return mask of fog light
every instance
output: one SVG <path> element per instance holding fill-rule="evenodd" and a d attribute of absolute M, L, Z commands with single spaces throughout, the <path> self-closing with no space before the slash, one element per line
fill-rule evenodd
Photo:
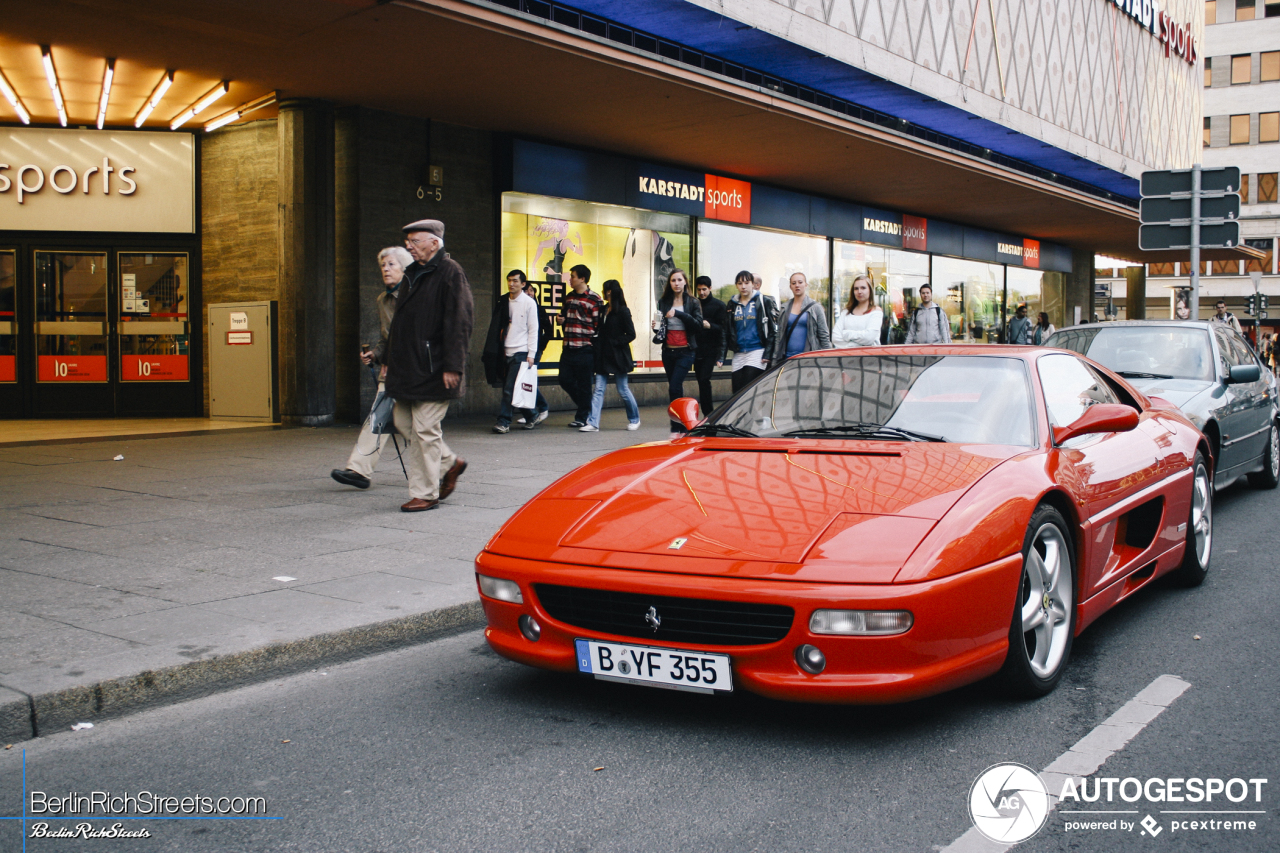
<path fill-rule="evenodd" d="M 518 624 L 521 632 L 525 638 L 532 642 L 537 642 L 540 637 L 541 628 L 539 623 L 532 617 L 526 614 L 519 617 Z"/>
<path fill-rule="evenodd" d="M 875 636 L 893 635 L 906 632 L 913 626 L 913 615 L 908 611 L 816 610 L 812 615 L 810 622 L 810 632 L 817 634 Z"/>
<path fill-rule="evenodd" d="M 477 578 L 480 592 L 487 597 L 502 601 L 514 603 L 523 603 L 523 597 L 519 585 L 513 581 L 485 576 L 477 573 Z"/>
<path fill-rule="evenodd" d="M 796 649 L 795 658 L 798 665 L 806 672 L 816 675 L 821 673 L 825 668 L 826 662 L 824 654 L 816 647 L 805 643 Z"/>

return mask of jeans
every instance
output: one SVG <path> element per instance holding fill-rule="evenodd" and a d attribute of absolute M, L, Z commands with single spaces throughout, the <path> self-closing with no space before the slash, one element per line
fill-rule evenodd
<path fill-rule="evenodd" d="M 594 366 L 594 347 L 583 347 L 571 348 L 565 347 L 561 352 L 559 371 L 559 384 L 571 398 L 576 407 L 575 420 L 585 423 L 590 415 L 593 388 Z"/>
<path fill-rule="evenodd" d="M 717 355 L 713 353 L 709 356 L 704 356 L 700 353 L 695 359 L 694 367 L 699 390 L 699 401 L 701 413 L 704 417 L 709 416 L 714 407 L 712 388 L 712 375 L 716 367 Z"/>
<path fill-rule="evenodd" d="M 694 353 L 689 348 L 671 349 L 664 346 L 662 352 L 662 360 L 669 384 L 669 401 L 672 402 L 684 396 L 683 384 L 694 362 Z M 680 422 L 671 420 L 671 432 L 685 432 L 685 427 Z"/>
<path fill-rule="evenodd" d="M 502 401 L 497 420 L 498 425 L 510 426 L 513 416 L 512 402 L 514 390 L 514 386 L 522 364 L 526 361 L 528 356 L 528 352 L 519 352 L 506 357 L 506 375 L 503 388 Z M 521 413 L 527 418 L 534 414 L 529 410 L 521 409 Z"/>
<path fill-rule="evenodd" d="M 629 423 L 639 423 L 640 415 L 637 402 L 629 388 L 629 374 L 619 373 L 614 375 L 615 385 L 624 405 Z M 595 374 L 590 414 L 587 422 L 591 425 L 599 428 L 604 399 L 609 376 L 601 374 Z"/>

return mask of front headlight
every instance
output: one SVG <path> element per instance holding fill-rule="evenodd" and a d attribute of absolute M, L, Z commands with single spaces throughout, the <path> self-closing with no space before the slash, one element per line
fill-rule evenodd
<path fill-rule="evenodd" d="M 481 592 L 484 596 L 498 600 L 519 604 L 523 603 L 523 597 L 519 585 L 513 581 L 485 576 L 477 573 L 478 584 Z"/>
<path fill-rule="evenodd" d="M 810 632 L 817 634 L 871 636 L 882 636 L 904 633 L 913 626 L 913 615 L 908 611 L 816 610 L 812 615 L 810 621 Z"/>

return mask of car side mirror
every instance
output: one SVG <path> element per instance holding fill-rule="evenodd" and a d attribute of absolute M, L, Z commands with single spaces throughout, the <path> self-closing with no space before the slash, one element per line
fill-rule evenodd
<path fill-rule="evenodd" d="M 696 425 L 701 419 L 698 402 L 695 398 L 683 397 L 672 402 L 669 406 L 668 413 L 670 419 L 680 422 L 687 431 Z"/>
<path fill-rule="evenodd" d="M 1054 444 L 1060 445 L 1069 440 L 1080 435 L 1131 431 L 1139 425 L 1139 414 L 1134 408 L 1119 404 L 1098 404 L 1088 408 L 1076 421 L 1066 427 L 1056 427 L 1052 428 Z"/>
<path fill-rule="evenodd" d="M 1255 382 L 1260 379 L 1260 369 L 1258 365 L 1254 364 L 1250 365 L 1238 365 L 1230 367 L 1227 379 L 1227 384 L 1242 384 Z"/>

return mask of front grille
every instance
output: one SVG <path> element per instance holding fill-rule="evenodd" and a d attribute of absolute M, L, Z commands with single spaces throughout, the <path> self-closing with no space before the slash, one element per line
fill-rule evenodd
<path fill-rule="evenodd" d="M 570 625 L 602 633 L 669 642 L 683 642 L 711 645 L 759 645 L 780 641 L 789 632 L 794 616 L 794 609 L 787 606 L 672 597 L 540 584 L 533 586 L 543 607 L 553 618 Z M 645 617 L 652 606 L 662 622 L 656 632 L 646 621 Z"/>

